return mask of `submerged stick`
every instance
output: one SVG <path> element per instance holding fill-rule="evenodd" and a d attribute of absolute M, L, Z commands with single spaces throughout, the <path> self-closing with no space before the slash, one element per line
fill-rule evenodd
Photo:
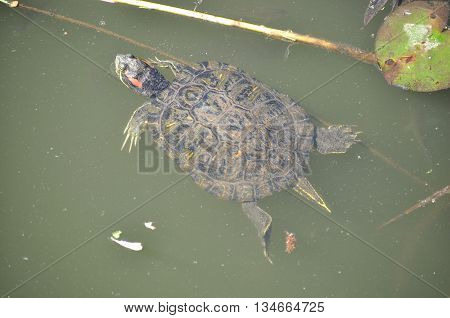
<path fill-rule="evenodd" d="M 368 64 L 377 64 L 377 60 L 375 55 L 373 52 L 369 52 L 344 44 L 331 42 L 327 40 L 313 37 L 308 35 L 304 35 L 296 33 L 290 30 L 280 30 L 267 27 L 263 25 L 258 25 L 203 13 L 179 8 L 150 2 L 137 0 L 100 0 L 102 1 L 112 3 L 121 3 L 151 10 L 156 10 L 201 20 L 223 25 L 247 30 L 263 34 L 271 38 L 287 41 L 293 43 L 303 43 L 326 49 L 327 50 L 343 54 Z"/>
<path fill-rule="evenodd" d="M 411 172 L 402 167 L 399 163 L 388 157 L 384 154 L 382 153 L 378 150 L 374 148 L 364 144 L 371 153 L 375 156 L 379 158 L 390 166 L 396 169 L 400 172 L 409 177 L 415 182 L 423 186 L 428 186 L 429 184 L 424 180 L 423 180 Z"/>
<path fill-rule="evenodd" d="M 437 191 L 423 200 L 421 200 L 403 212 L 392 218 L 377 228 L 380 229 L 387 225 L 392 223 L 402 217 L 409 214 L 418 209 L 424 207 L 430 203 L 433 203 L 438 199 L 443 196 L 447 194 L 450 194 L 450 185 L 448 185 L 442 189 Z"/>

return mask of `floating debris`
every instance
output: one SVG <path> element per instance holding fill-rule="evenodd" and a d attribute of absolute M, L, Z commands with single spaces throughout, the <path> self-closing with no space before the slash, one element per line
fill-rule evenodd
<path fill-rule="evenodd" d="M 141 242 L 130 242 L 122 240 L 115 239 L 115 238 L 111 236 L 110 239 L 114 242 L 128 249 L 135 251 L 141 251 L 143 248 L 143 246 Z"/>
<path fill-rule="evenodd" d="M 118 230 L 112 233 L 112 237 L 116 239 L 119 239 L 122 233 L 122 231 Z"/>
<path fill-rule="evenodd" d="M 141 242 L 130 242 L 122 240 L 119 240 L 120 236 L 121 236 L 122 232 L 121 230 L 117 230 L 112 233 L 110 239 L 114 242 L 128 249 L 135 251 L 140 251 L 144 248 L 143 247 Z"/>
<path fill-rule="evenodd" d="M 285 231 L 285 252 L 288 254 L 290 254 L 295 250 L 297 242 L 295 234 L 287 231 Z"/>
<path fill-rule="evenodd" d="M 155 230 L 156 228 L 153 224 L 153 222 L 145 222 L 144 224 L 146 228 L 150 229 L 151 230 Z"/>

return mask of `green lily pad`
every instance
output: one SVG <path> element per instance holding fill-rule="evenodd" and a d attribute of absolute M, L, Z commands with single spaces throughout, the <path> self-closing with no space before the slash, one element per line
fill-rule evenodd
<path fill-rule="evenodd" d="M 380 28 L 376 38 L 375 47 L 378 63 L 386 80 L 390 84 L 414 91 L 427 92 L 450 88 L 450 33 L 446 28 L 448 13 L 448 6 L 439 6 L 439 1 L 416 1 L 401 6 L 391 13 Z"/>

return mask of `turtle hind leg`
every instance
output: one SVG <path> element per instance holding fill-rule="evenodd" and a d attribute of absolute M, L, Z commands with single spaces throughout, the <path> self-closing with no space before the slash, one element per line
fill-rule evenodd
<path fill-rule="evenodd" d="M 317 127 L 315 131 L 315 145 L 318 151 L 323 154 L 341 153 L 345 153 L 349 147 L 360 140 L 357 140 L 357 136 L 359 132 L 354 132 L 351 126 L 345 125 L 332 125 L 327 128 L 321 127 Z"/>
<path fill-rule="evenodd" d="M 258 236 L 261 240 L 262 246 L 263 244 L 263 249 L 264 255 L 268 261 L 272 264 L 272 261 L 268 254 L 268 247 L 270 240 L 272 218 L 269 214 L 259 207 L 257 206 L 256 202 L 243 202 L 242 207 L 244 212 L 256 228 L 258 233 Z"/>

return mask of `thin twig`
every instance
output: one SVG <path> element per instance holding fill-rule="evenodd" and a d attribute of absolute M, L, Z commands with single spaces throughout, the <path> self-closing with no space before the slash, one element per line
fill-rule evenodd
<path fill-rule="evenodd" d="M 409 214 L 418 209 L 424 207 L 430 203 L 433 203 L 438 199 L 443 196 L 447 194 L 450 194 L 450 185 L 448 185 L 442 189 L 437 191 L 423 200 L 421 200 L 406 210 L 392 218 L 377 228 L 380 229 L 404 216 Z"/>
<path fill-rule="evenodd" d="M 130 5 L 151 10 L 155 10 L 192 18 L 227 26 L 239 28 L 263 34 L 271 38 L 294 43 L 294 42 L 307 44 L 326 49 L 327 50 L 343 54 L 368 64 L 377 64 L 376 55 L 372 52 L 367 52 L 361 49 L 345 44 L 331 42 L 327 40 L 313 37 L 308 35 L 304 35 L 296 33 L 290 30 L 280 30 L 263 26 L 216 16 L 199 12 L 179 8 L 150 2 L 137 0 L 100 0 L 102 1 L 112 3 L 121 3 Z"/>

